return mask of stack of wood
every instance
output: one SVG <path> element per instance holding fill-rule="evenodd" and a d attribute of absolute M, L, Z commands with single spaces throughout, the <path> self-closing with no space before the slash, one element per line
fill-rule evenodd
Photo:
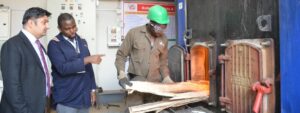
<path fill-rule="evenodd" d="M 130 113 L 143 113 L 151 111 L 159 111 L 163 110 L 167 108 L 180 106 L 185 105 L 191 103 L 198 102 L 203 100 L 207 100 L 209 96 L 209 82 L 207 81 L 192 81 L 176 83 L 164 84 L 160 83 L 156 83 L 141 81 L 132 81 L 133 86 L 129 87 L 126 87 L 127 90 L 138 91 L 138 92 L 149 93 L 161 96 L 168 97 L 169 97 L 169 99 L 160 101 L 158 102 L 151 103 L 135 106 L 129 107 L 129 109 Z"/>

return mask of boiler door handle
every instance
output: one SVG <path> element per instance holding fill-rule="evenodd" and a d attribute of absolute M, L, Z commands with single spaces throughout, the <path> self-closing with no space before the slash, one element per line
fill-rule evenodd
<path fill-rule="evenodd" d="M 257 93 L 254 105 L 253 104 L 253 109 L 252 109 L 254 113 L 259 113 L 259 110 L 262 103 L 262 98 L 264 94 L 268 94 L 271 93 L 271 87 L 267 87 L 270 86 L 271 86 L 271 84 L 267 82 L 264 82 L 269 84 L 262 84 L 261 82 L 257 82 L 252 85 L 252 89 L 253 91 L 257 91 Z"/>

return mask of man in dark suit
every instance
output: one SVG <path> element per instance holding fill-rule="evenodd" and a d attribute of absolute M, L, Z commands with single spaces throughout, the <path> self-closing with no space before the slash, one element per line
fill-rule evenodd
<path fill-rule="evenodd" d="M 57 113 L 89 113 L 89 108 L 95 101 L 95 92 L 96 86 L 92 64 L 98 64 L 102 61 L 100 55 L 90 55 L 89 48 L 88 50 L 87 42 L 77 34 L 77 28 L 74 17 L 67 13 L 62 13 L 58 18 L 58 26 L 60 33 L 54 38 L 49 42 L 48 48 L 48 52 L 49 58 L 52 64 L 52 68 L 53 84 L 54 84 L 53 91 L 54 104 L 57 105 L 56 109 Z"/>
<path fill-rule="evenodd" d="M 39 39 L 45 35 L 48 28 L 48 18 L 51 14 L 51 13 L 41 8 L 36 7 L 32 7 L 25 11 L 22 22 L 23 28 L 20 33 L 6 41 L 3 45 L 1 49 L 1 70 L 2 72 L 4 89 L 0 106 L 0 113 L 45 113 L 46 100 L 50 93 L 50 80 L 47 67 L 46 58 L 46 53 L 39 41 Z"/>

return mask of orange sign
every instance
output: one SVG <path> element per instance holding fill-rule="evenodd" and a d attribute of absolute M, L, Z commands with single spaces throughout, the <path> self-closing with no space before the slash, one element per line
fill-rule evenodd
<path fill-rule="evenodd" d="M 138 9 L 137 7 L 138 11 L 143 11 L 147 12 L 149 8 L 153 6 L 154 5 L 156 4 L 137 4 Z M 163 6 L 165 8 L 166 8 L 169 13 L 175 13 L 175 9 L 176 9 L 174 5 L 160 5 Z"/>
<path fill-rule="evenodd" d="M 151 3 L 139 3 L 129 2 L 126 9 L 128 10 L 124 11 L 128 14 L 147 14 L 149 8 L 153 6 L 154 5 L 160 5 L 167 9 L 167 10 L 170 15 L 174 15 L 176 11 L 176 8 L 174 4 L 158 3 L 155 2 Z"/>

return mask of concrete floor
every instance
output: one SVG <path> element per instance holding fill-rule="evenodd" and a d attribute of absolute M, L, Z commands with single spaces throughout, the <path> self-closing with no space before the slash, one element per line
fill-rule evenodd
<path fill-rule="evenodd" d="M 123 113 L 125 110 L 125 106 L 124 108 L 125 104 L 123 103 L 113 103 L 108 105 L 103 106 L 105 105 L 100 105 L 96 107 L 91 107 L 90 112 L 91 113 Z M 51 113 L 56 113 L 56 111 L 54 110 L 52 110 Z"/>
<path fill-rule="evenodd" d="M 90 108 L 90 113 L 124 113 L 125 109 L 126 109 L 125 104 L 126 97 L 124 93 L 124 91 L 116 90 L 112 91 L 106 91 L 97 94 L 97 99 L 96 103 L 98 103 L 97 106 L 93 107 Z M 56 113 L 56 111 L 54 110 L 52 110 L 51 113 Z M 99 103 L 105 103 L 105 105 L 101 104 Z"/>
<path fill-rule="evenodd" d="M 112 103 L 108 105 L 101 105 L 93 107 L 90 108 L 90 112 L 88 113 L 124 113 L 125 109 L 126 109 L 125 104 L 125 102 L 120 102 L 122 103 Z M 195 107 L 196 108 L 191 108 L 190 111 L 186 110 L 183 110 L 187 107 L 181 106 L 183 107 L 179 107 L 179 109 L 177 109 L 176 113 L 222 113 L 220 112 L 213 112 L 201 106 Z M 174 112 L 162 111 L 160 112 L 158 113 L 172 113 Z M 56 111 L 54 110 L 52 110 L 51 113 L 56 113 Z M 175 109 L 177 108 L 173 108 L 173 110 Z"/>

